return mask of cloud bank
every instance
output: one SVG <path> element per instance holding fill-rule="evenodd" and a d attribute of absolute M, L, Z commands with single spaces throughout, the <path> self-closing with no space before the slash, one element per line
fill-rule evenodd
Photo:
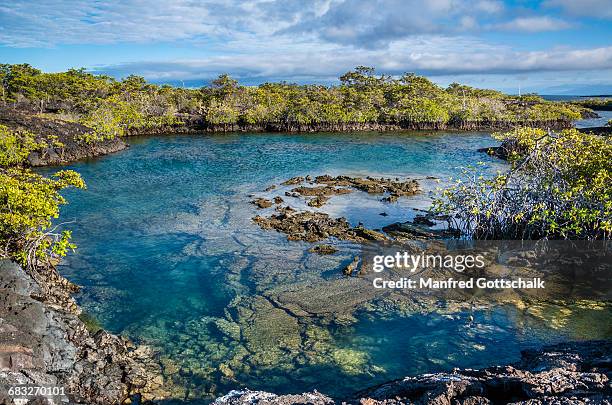
<path fill-rule="evenodd" d="M 567 48 L 546 34 L 582 29 L 589 24 L 579 18 L 594 18 L 599 21 L 612 17 L 608 0 L 547 0 L 528 8 L 521 2 L 506 2 L 499 0 L 319 0 L 259 0 L 249 1 L 217 0 L 198 2 L 187 0 L 167 0 L 161 5 L 139 0 L 112 1 L 50 0 L 46 2 L 15 0 L 0 5 L 0 49 L 21 48 L 51 49 L 71 45 L 113 46 L 120 43 L 135 47 L 179 44 L 192 50 L 189 57 L 169 58 L 165 57 L 97 61 L 92 54 L 85 65 L 96 71 L 120 77 L 133 73 L 141 74 L 153 80 L 208 79 L 224 72 L 249 80 L 329 81 L 357 65 L 376 66 L 382 73 L 399 74 L 410 71 L 431 75 L 523 74 L 537 72 L 597 71 L 607 78 L 612 70 L 612 44 L 583 44 Z M 537 47 L 530 45 L 537 38 L 547 39 Z"/>

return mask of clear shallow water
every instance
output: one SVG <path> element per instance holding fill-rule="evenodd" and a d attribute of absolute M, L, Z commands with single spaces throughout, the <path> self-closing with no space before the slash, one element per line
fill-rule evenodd
<path fill-rule="evenodd" d="M 255 196 L 282 195 L 289 205 L 301 206 L 284 195 L 284 187 L 265 194 L 264 189 L 294 176 L 331 174 L 415 177 L 436 176 L 443 183 L 465 166 L 483 160 L 490 171 L 501 167 L 502 163 L 475 150 L 497 143 L 484 133 L 386 134 L 338 134 L 296 135 L 276 134 L 197 136 L 166 136 L 130 139 L 131 147 L 123 152 L 70 166 L 81 173 L 89 190 L 67 192 L 70 204 L 62 209 L 62 219 L 69 222 L 79 249 L 60 266 L 63 274 L 84 287 L 78 297 L 80 304 L 109 330 L 152 345 L 159 351 L 173 396 L 201 402 L 236 388 L 264 389 L 284 393 L 316 389 L 338 398 L 348 397 L 354 390 L 411 374 L 444 370 L 454 367 L 478 367 L 515 361 L 522 349 L 560 340 L 595 337 L 607 332 L 584 326 L 605 324 L 606 310 L 570 310 L 556 307 L 518 308 L 512 306 L 466 310 L 452 305 L 425 305 L 391 293 L 381 294 L 359 279 L 342 277 L 340 269 L 359 250 L 354 244 L 332 241 L 341 251 L 329 257 L 308 253 L 309 243 L 288 242 L 282 234 L 262 230 L 251 221 L 252 216 L 273 210 L 259 210 L 249 202 Z M 424 179 L 425 194 L 390 204 L 379 202 L 380 197 L 357 193 L 334 197 L 321 210 L 373 228 L 414 217 L 414 208 L 425 208 L 436 181 Z"/>

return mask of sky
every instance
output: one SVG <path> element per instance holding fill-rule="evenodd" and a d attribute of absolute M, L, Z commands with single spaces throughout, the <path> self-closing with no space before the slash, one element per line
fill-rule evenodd
<path fill-rule="evenodd" d="M 120 78 L 134 73 L 156 82 L 198 87 L 222 73 L 228 73 L 245 85 L 284 80 L 291 82 L 333 84 L 341 74 L 359 65 L 375 67 L 379 73 L 398 75 L 409 72 L 426 75 L 443 86 L 455 81 L 478 87 L 497 89 L 511 93 L 535 91 L 544 94 L 612 94 L 612 0 L 295 0 L 211 1 L 177 0 L 156 1 L 136 0 L 113 1 L 97 0 L 0 0 L 0 63 L 28 63 L 45 71 L 60 71 L 75 67 Z"/>

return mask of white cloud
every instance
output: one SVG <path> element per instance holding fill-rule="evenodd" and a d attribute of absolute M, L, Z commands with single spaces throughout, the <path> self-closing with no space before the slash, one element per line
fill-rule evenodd
<path fill-rule="evenodd" d="M 289 25 L 292 21 L 282 22 L 263 18 L 268 2 L 260 0 L 254 2 L 222 1 L 195 2 L 188 0 L 169 0 L 157 5 L 141 0 L 128 0 L 119 2 L 106 0 L 97 1 L 79 0 L 72 1 L 52 0 L 42 2 L 34 1 L 17 0 L 12 2 L 6 2 L 0 5 L 0 43 L 15 47 L 49 47 L 61 44 L 107 44 L 124 42 L 147 43 L 145 42 L 188 40 L 200 37 L 216 37 L 233 36 L 236 31 L 255 32 L 263 35 L 270 34 L 283 25 Z M 319 3 L 315 2 L 313 8 Z"/>
<path fill-rule="evenodd" d="M 474 2 L 474 8 L 481 11 L 488 13 L 495 14 L 502 12 L 504 10 L 504 6 L 501 1 L 489 0 L 482 0 Z"/>
<path fill-rule="evenodd" d="M 419 35 L 456 35 L 476 31 L 481 25 L 496 28 L 495 21 L 502 17 L 501 12 L 506 10 L 501 0 L 316 0 L 311 1 L 291 0 L 212 0 L 200 2 L 188 0 L 167 0 L 161 6 L 141 0 L 126 0 L 119 2 L 108 0 L 49 0 L 44 2 L 31 0 L 15 0 L 0 4 L 0 44 L 16 47 L 51 47 L 63 44 L 153 43 L 158 42 L 187 41 L 199 43 L 214 40 L 233 40 L 250 34 L 267 43 L 272 38 L 285 34 L 300 40 L 302 36 L 316 37 L 322 41 L 364 48 L 387 46 L 391 42 Z M 539 25 L 544 31 L 562 27 L 564 22 L 548 17 L 519 18 L 499 28 L 537 31 L 530 26 Z"/>
<path fill-rule="evenodd" d="M 464 29 L 469 30 L 474 29 L 476 28 L 478 24 L 475 18 L 474 18 L 470 16 L 465 16 L 461 18 L 460 23 L 461 27 Z"/>
<path fill-rule="evenodd" d="M 228 72 L 240 78 L 312 81 L 330 81 L 357 65 L 375 66 L 386 73 L 399 74 L 409 70 L 432 75 L 500 74 L 544 71 L 583 71 L 595 69 L 612 69 L 612 47 L 589 49 L 551 49 L 528 52 L 486 41 L 483 33 L 498 30 L 530 33 L 570 28 L 570 22 L 552 16 L 522 15 L 508 21 L 501 20 L 517 14 L 517 10 L 499 0 L 312 0 L 258 0 L 250 1 L 216 0 L 201 2 L 189 0 L 167 0 L 161 7 L 142 0 L 109 1 L 14 0 L 0 3 L 0 44 L 16 47 L 52 47 L 65 44 L 170 43 L 184 44 L 194 58 L 178 60 L 131 60 L 98 66 L 98 70 L 120 76 L 138 72 L 152 79 L 208 79 L 222 72 Z M 568 13 L 572 6 L 565 0 L 548 0 L 549 7 L 563 7 Z M 105 63 L 93 59 L 82 64 Z M 599 0 L 586 0 L 595 4 Z"/>
<path fill-rule="evenodd" d="M 526 32 L 535 32 L 554 31 L 567 29 L 572 27 L 573 25 L 563 20 L 545 16 L 537 16 L 533 17 L 519 17 L 507 22 L 493 25 L 489 28 L 500 30 Z"/>
<path fill-rule="evenodd" d="M 318 81 L 332 81 L 340 75 L 358 65 L 375 66 L 381 72 L 389 74 L 399 74 L 412 71 L 428 75 L 502 74 L 599 70 L 612 70 L 612 47 L 589 49 L 558 49 L 547 51 L 517 52 L 507 47 L 492 46 L 467 38 L 445 38 L 431 39 L 421 38 L 396 42 L 387 49 L 354 51 L 335 45 L 320 46 L 309 44 L 298 51 L 282 45 L 253 54 L 236 53 L 202 59 L 171 62 L 140 62 L 97 67 L 98 71 L 118 76 L 124 76 L 130 73 L 137 72 L 153 80 L 192 79 L 210 79 L 221 73 L 229 73 L 243 80 L 254 81 L 277 80 Z M 470 53 L 463 50 L 470 49 Z"/>
<path fill-rule="evenodd" d="M 546 7 L 563 9 L 568 14 L 574 16 L 582 16 L 606 19 L 612 18 L 612 5 L 610 0 L 547 0 L 542 4 Z"/>

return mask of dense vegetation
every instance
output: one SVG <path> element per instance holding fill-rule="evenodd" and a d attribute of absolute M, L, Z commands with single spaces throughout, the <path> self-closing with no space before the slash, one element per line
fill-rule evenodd
<path fill-rule="evenodd" d="M 69 170 L 58 171 L 50 178 L 43 177 L 22 165 L 31 151 L 49 146 L 36 141 L 35 135 L 27 131 L 15 131 L 0 125 L 0 257 L 16 260 L 30 270 L 50 264 L 53 260 L 65 255 L 74 245 L 70 243 L 70 231 L 56 233 L 50 221 L 59 216 L 59 206 L 67 201 L 59 194 L 61 190 L 70 186 L 81 188 L 85 186 L 82 179 L 76 172 Z"/>
<path fill-rule="evenodd" d="M 582 100 L 573 102 L 572 104 L 589 109 L 596 110 L 608 111 L 612 110 L 612 98 L 589 98 Z"/>
<path fill-rule="evenodd" d="M 608 138 L 590 134 L 583 134 L 574 129 L 570 129 L 555 133 L 533 128 L 522 128 L 496 136 L 513 150 L 509 157 L 512 166 L 506 173 L 499 173 L 491 178 L 479 175 L 476 168 L 467 170 L 464 177 L 444 191 L 436 203 L 437 210 L 448 214 L 456 227 L 464 230 L 467 236 L 479 239 L 609 239 L 612 234 L 612 141 Z"/>
<path fill-rule="evenodd" d="M 208 86 L 197 89 L 178 88 L 147 83 L 142 77 L 130 76 L 120 81 L 107 76 L 93 75 L 81 69 L 58 73 L 44 73 L 28 65 L 0 65 L 0 79 L 2 86 L 1 101 L 6 105 L 29 110 L 50 117 L 79 122 L 93 129 L 84 141 L 106 139 L 132 133 L 152 132 L 187 122 L 198 122 L 201 128 L 217 130 L 232 130 L 238 127 L 253 129 L 284 130 L 318 130 L 362 128 L 374 128 L 378 125 L 408 128 L 445 128 L 512 127 L 518 124 L 541 126 L 568 127 L 572 120 L 580 118 L 582 107 L 568 104 L 548 102 L 535 95 L 517 97 L 490 90 L 482 90 L 454 83 L 445 89 L 420 76 L 408 73 L 399 78 L 376 74 L 372 68 L 360 67 L 341 76 L 338 86 L 302 85 L 283 83 L 268 83 L 253 87 L 242 86 L 229 76 L 221 75 Z"/>

